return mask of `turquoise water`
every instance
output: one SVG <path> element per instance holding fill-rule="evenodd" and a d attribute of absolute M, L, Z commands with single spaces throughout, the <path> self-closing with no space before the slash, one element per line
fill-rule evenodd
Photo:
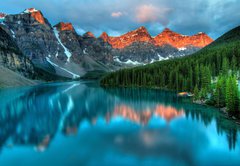
<path fill-rule="evenodd" d="M 228 120 L 216 110 L 212 108 L 192 104 L 187 98 L 177 98 L 175 94 L 171 92 L 156 90 L 139 89 L 135 88 L 129 89 L 123 88 L 103 89 L 93 82 L 73 82 L 69 83 L 58 83 L 42 85 L 34 87 L 0 90 L 0 166 L 17 165 L 17 166 L 74 165 L 146 165 L 207 165 L 211 166 L 216 165 L 240 165 L 240 157 L 239 126 L 233 122 Z"/>

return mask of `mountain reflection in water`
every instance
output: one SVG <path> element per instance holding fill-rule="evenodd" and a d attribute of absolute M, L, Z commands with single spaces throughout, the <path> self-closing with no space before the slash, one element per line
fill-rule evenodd
<path fill-rule="evenodd" d="M 224 136 L 227 143 L 221 142 L 225 149 L 232 150 L 239 150 L 238 135 L 239 137 L 239 127 L 234 123 L 224 118 L 222 114 L 212 108 L 191 104 L 187 98 L 178 98 L 174 93 L 165 91 L 133 88 L 116 88 L 106 89 L 100 88 L 97 84 L 92 82 L 86 83 L 72 82 L 74 83 L 62 83 L 48 84 L 35 87 L 10 89 L 0 91 L 1 102 L 0 103 L 0 124 L 1 128 L 0 133 L 0 160 L 5 148 L 9 148 L 13 149 L 20 146 L 33 147 L 38 151 L 42 152 L 50 148 L 54 141 L 59 139 L 59 135 L 63 135 L 67 137 L 75 137 L 81 142 L 79 139 L 87 141 L 90 143 L 83 143 L 82 146 L 92 146 L 118 149 L 127 153 L 141 156 L 150 155 L 168 155 L 181 158 L 185 158 L 191 165 L 193 152 L 188 150 L 192 148 L 196 150 L 208 145 L 204 143 L 208 137 L 212 141 L 212 144 Z M 203 143 L 198 148 L 196 141 Z M 215 130 L 217 134 L 213 135 Z M 180 155 L 180 152 L 186 151 Z M 77 137 L 81 134 L 80 138 Z"/>
<path fill-rule="evenodd" d="M 179 111 L 173 107 L 169 106 L 159 105 L 158 104 L 154 110 L 152 110 L 148 109 L 143 111 L 137 111 L 125 105 L 122 105 L 118 106 L 114 109 L 112 117 L 113 116 L 120 116 L 126 119 L 128 119 L 136 123 L 140 124 L 147 125 L 152 116 L 157 116 L 162 118 L 168 122 L 175 118 L 180 117 L 184 115 L 184 113 L 183 109 L 179 110 Z"/>

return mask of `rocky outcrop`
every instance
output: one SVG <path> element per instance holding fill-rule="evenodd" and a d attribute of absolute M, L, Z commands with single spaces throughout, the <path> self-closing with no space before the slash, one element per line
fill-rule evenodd
<path fill-rule="evenodd" d="M 71 23 L 67 23 L 61 22 L 56 25 L 54 26 L 60 31 L 74 31 L 74 29 Z"/>
<path fill-rule="evenodd" d="M 45 58 L 50 55 L 54 55 L 58 54 L 60 59 L 65 60 L 67 59 L 62 48 L 56 49 L 58 46 L 58 42 L 53 32 L 53 30 L 49 22 L 45 19 L 40 11 L 34 10 L 29 9 L 20 14 L 10 15 L 6 15 L 4 22 L 5 28 L 9 30 L 9 34 L 11 34 L 14 39 L 22 52 L 25 55 L 31 59 L 33 63 L 41 67 L 46 67 L 48 64 Z"/>
<path fill-rule="evenodd" d="M 34 8 L 29 8 L 31 9 L 27 9 L 23 12 L 26 13 L 30 14 L 32 18 L 33 18 L 41 24 L 45 24 L 45 19 L 40 11 L 39 11 Z"/>
<path fill-rule="evenodd" d="M 101 38 L 95 38 L 95 36 L 90 32 L 88 32 L 83 35 L 84 36 L 79 36 L 79 41 L 84 55 L 87 55 L 94 59 L 94 60 L 104 64 L 110 65 L 113 64 L 113 57 L 112 46 L 107 42 L 106 42 Z"/>
<path fill-rule="evenodd" d="M 0 66 L 6 67 L 7 68 L 24 76 L 30 78 L 34 78 L 34 69 L 33 65 L 29 59 L 24 56 L 10 36 L 0 27 Z"/>
<path fill-rule="evenodd" d="M 80 58 L 83 54 L 83 52 L 81 48 L 80 44 L 78 40 L 78 35 L 73 27 L 71 23 L 64 23 L 62 22 L 54 26 L 55 30 L 55 33 L 58 34 L 59 38 L 59 42 L 64 46 L 66 50 L 65 49 L 66 54 L 69 54 L 68 57 L 69 58 L 68 61 L 72 61 L 78 63 L 80 63 Z"/>
<path fill-rule="evenodd" d="M 54 26 L 55 30 L 53 31 L 58 34 L 59 42 L 63 45 L 65 49 L 65 53 L 69 56 L 68 63 L 63 64 L 65 68 L 67 68 L 75 73 L 79 73 L 77 72 L 80 71 L 82 72 L 78 76 L 83 75 L 88 72 L 94 70 L 108 71 L 107 67 L 103 64 L 98 63 L 103 59 L 99 59 L 98 60 L 97 55 L 103 55 L 103 54 L 100 50 L 95 51 L 96 46 L 95 41 L 96 38 L 90 33 L 88 33 L 82 37 L 77 34 L 71 23 L 60 23 Z M 87 39 L 83 42 L 82 43 L 82 38 Z M 104 46 L 103 46 L 99 48 L 104 48 Z M 89 45 L 86 43 L 90 43 Z M 96 61 L 99 60 L 98 62 Z"/>

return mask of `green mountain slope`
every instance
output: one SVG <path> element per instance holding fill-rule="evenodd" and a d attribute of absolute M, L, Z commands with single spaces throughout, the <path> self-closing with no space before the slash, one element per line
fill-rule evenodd
<path fill-rule="evenodd" d="M 240 26 L 239 26 L 235 28 L 226 33 L 220 37 L 211 44 L 210 43 L 209 47 L 221 44 L 225 44 L 230 42 L 239 41 L 240 41 Z"/>

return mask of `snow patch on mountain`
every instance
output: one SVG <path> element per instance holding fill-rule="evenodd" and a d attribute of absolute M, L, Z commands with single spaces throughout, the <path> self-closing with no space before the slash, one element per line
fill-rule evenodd
<path fill-rule="evenodd" d="M 141 63 L 137 61 L 133 61 L 129 59 L 125 62 L 121 61 L 118 57 L 114 57 L 114 61 L 119 63 L 131 65 L 144 65 L 144 63 Z"/>
<path fill-rule="evenodd" d="M 146 65 L 147 63 L 146 64 L 144 63 L 139 62 L 137 61 L 133 61 L 129 59 L 125 62 L 122 61 L 118 58 L 120 57 L 114 57 L 114 61 L 122 64 L 135 65 L 137 66 L 142 65 Z M 156 59 L 152 58 L 150 62 L 149 63 L 153 63 L 159 61 L 167 60 L 175 57 L 172 55 L 168 55 L 167 57 L 163 57 L 159 54 L 157 54 L 158 58 Z"/>
<path fill-rule="evenodd" d="M 178 48 L 179 51 L 183 51 L 187 49 L 186 47 L 181 47 L 183 48 Z"/>
<path fill-rule="evenodd" d="M 0 19 L 0 23 L 2 23 L 5 19 L 5 17 L 1 18 Z"/>
<path fill-rule="evenodd" d="M 159 60 L 158 58 L 159 61 L 167 60 L 170 58 L 168 57 L 162 57 L 159 53 L 158 56 Z"/>
<path fill-rule="evenodd" d="M 85 56 L 87 54 L 86 50 L 88 49 L 86 48 L 84 48 L 83 53 Z"/>
<path fill-rule="evenodd" d="M 12 34 L 13 38 L 16 38 L 15 33 L 14 31 L 10 29 L 10 30 Z"/>
<path fill-rule="evenodd" d="M 125 62 L 122 63 L 128 64 L 139 65 L 143 65 L 145 63 L 141 63 L 137 61 L 133 61 L 129 59 L 130 60 L 128 60 Z"/>
<path fill-rule="evenodd" d="M 71 78 L 75 79 L 80 77 L 80 76 L 62 67 L 61 67 L 58 65 L 52 62 L 49 58 L 50 57 L 46 57 L 47 62 L 48 62 L 53 66 L 57 67 L 66 72 L 72 75 L 73 77 Z"/>
<path fill-rule="evenodd" d="M 66 55 L 68 59 L 66 60 L 69 62 L 72 55 L 71 53 L 64 45 L 61 41 L 60 37 L 59 36 L 59 32 L 55 27 L 54 29 L 54 33 L 59 43 L 64 49 L 65 55 Z"/>
<path fill-rule="evenodd" d="M 151 59 L 151 62 L 149 63 L 155 63 L 153 62 L 160 61 L 167 60 L 171 57 L 173 56 L 169 55 L 169 57 L 163 57 L 159 54 L 157 54 L 158 58 L 157 60 L 155 59 Z"/>
<path fill-rule="evenodd" d="M 29 13 L 27 14 L 37 12 L 39 11 L 34 8 L 28 8 L 30 9 L 26 9 L 23 13 Z"/>

